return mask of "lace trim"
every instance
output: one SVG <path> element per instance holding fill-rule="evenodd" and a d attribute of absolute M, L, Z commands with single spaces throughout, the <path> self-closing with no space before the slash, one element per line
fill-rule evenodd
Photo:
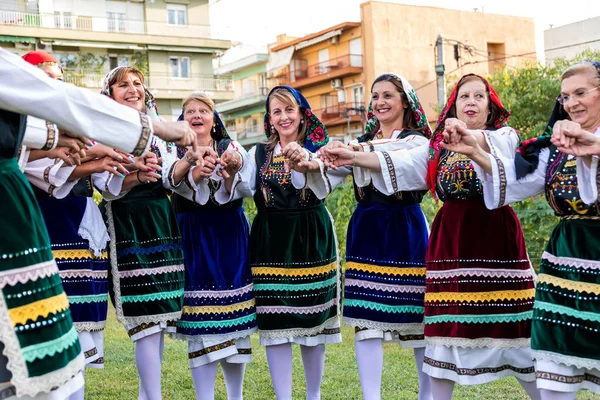
<path fill-rule="evenodd" d="M 600 314 L 592 312 L 581 311 L 568 307 L 549 303 L 540 301 L 536 301 L 534 307 L 535 309 L 539 309 L 548 312 L 561 314 L 576 318 L 585 320 L 600 323 Z"/>
<path fill-rule="evenodd" d="M 152 268 L 144 268 L 126 271 L 120 271 L 119 273 L 121 278 L 128 278 L 144 276 L 151 275 L 156 275 L 177 272 L 184 271 L 185 269 L 184 264 L 180 264 L 176 265 L 172 265 Z"/>
<path fill-rule="evenodd" d="M 577 368 L 588 369 L 588 370 L 593 369 L 600 370 L 600 360 L 595 360 L 577 357 L 565 355 L 548 351 L 536 350 L 532 350 L 532 358 L 535 360 L 543 360 L 565 365 L 569 366 L 573 366 Z"/>
<path fill-rule="evenodd" d="M 105 329 L 106 325 L 106 320 L 102 321 L 94 322 L 74 322 L 75 329 L 79 332 L 92 332 L 101 331 Z"/>
<path fill-rule="evenodd" d="M 400 293 L 425 293 L 425 286 L 398 285 L 379 283 L 368 281 L 353 279 L 345 279 L 344 283 L 345 287 L 358 287 L 389 292 Z"/>
<path fill-rule="evenodd" d="M 151 293 L 142 295 L 121 296 L 121 300 L 123 303 L 127 303 L 131 302 L 135 303 L 142 302 L 155 301 L 173 299 L 179 297 L 183 297 L 184 289 L 178 289 L 178 290 L 166 292 Z"/>
<path fill-rule="evenodd" d="M 202 291 L 184 292 L 184 298 L 221 298 L 241 296 L 242 295 L 252 291 L 253 289 L 253 283 L 246 286 L 238 289 L 217 291 Z"/>
<path fill-rule="evenodd" d="M 291 291 L 295 292 L 300 291 L 306 291 L 320 289 L 336 285 L 337 277 L 335 276 L 331 278 L 324 281 L 302 284 L 280 284 L 276 283 L 268 284 L 254 284 L 254 291 Z"/>
<path fill-rule="evenodd" d="M 345 266 L 346 270 L 358 270 L 360 271 L 386 275 L 405 276 L 409 275 L 416 276 L 426 276 L 426 268 L 414 268 L 392 267 L 387 267 L 368 264 L 352 262 L 347 262 Z"/>
<path fill-rule="evenodd" d="M 183 328 L 191 329 L 214 328 L 229 328 L 238 325 L 243 325 L 247 324 L 256 320 L 256 314 L 251 314 L 246 316 L 234 319 L 229 320 L 217 321 L 189 321 L 181 320 L 177 321 L 177 326 Z"/>
<path fill-rule="evenodd" d="M 248 309 L 255 307 L 255 298 L 247 301 L 240 303 L 223 306 L 184 306 L 181 314 L 225 314 Z"/>
<path fill-rule="evenodd" d="M 300 314 L 304 315 L 318 313 L 322 312 L 336 305 L 336 300 L 335 298 L 325 303 L 320 305 L 304 307 L 282 306 L 264 306 L 256 307 L 257 314 Z"/>
<path fill-rule="evenodd" d="M 51 357 L 58 353 L 62 352 L 78 341 L 78 332 L 72 327 L 66 334 L 56 339 L 41 343 L 25 347 L 21 349 L 25 361 L 30 363 L 38 359 L 43 359 L 47 357 Z"/>
<path fill-rule="evenodd" d="M 108 271 L 98 270 L 100 271 L 84 270 L 62 270 L 58 272 L 62 279 L 84 278 L 101 279 L 108 279 Z"/>
<path fill-rule="evenodd" d="M 108 259 L 107 251 L 103 251 L 110 240 L 108 235 L 108 231 L 103 232 L 102 236 L 96 240 L 95 234 L 90 229 L 84 228 L 80 226 L 78 233 L 79 236 L 88 241 L 90 248 L 90 250 L 94 256 L 94 257 L 99 258 Z"/>
<path fill-rule="evenodd" d="M 136 254 L 147 255 L 162 252 L 173 250 L 181 250 L 181 244 L 163 244 L 155 246 L 146 248 L 133 247 L 127 248 L 121 250 L 117 252 L 117 257 L 121 257 L 125 255 L 132 255 Z"/>
<path fill-rule="evenodd" d="M 424 319 L 425 324 L 444 323 L 469 323 L 473 324 L 496 323 L 510 323 L 519 322 L 532 319 L 533 311 L 526 311 L 526 312 L 511 314 L 500 314 L 478 315 L 448 315 L 426 316 Z"/>
<path fill-rule="evenodd" d="M 123 324 L 127 326 L 128 325 L 154 324 L 168 323 L 177 320 L 181 318 L 181 312 L 177 310 L 177 312 L 153 315 L 133 316 L 132 317 L 126 316 L 123 317 Z"/>
<path fill-rule="evenodd" d="M 349 307 L 358 307 L 378 311 L 397 314 L 399 313 L 403 313 L 424 314 L 424 307 L 420 306 L 395 306 L 372 302 L 368 301 L 351 299 L 344 299 L 344 306 Z"/>
<path fill-rule="evenodd" d="M 480 276 L 491 278 L 510 278 L 529 277 L 533 277 L 532 271 L 529 269 L 524 270 L 506 269 L 502 269 L 462 268 L 460 269 L 433 271 L 427 271 L 426 279 L 436 279 L 460 277 L 469 276 L 467 277 Z"/>
<path fill-rule="evenodd" d="M 340 325 L 339 324 L 338 316 L 336 315 L 317 327 L 304 329 L 300 328 L 294 328 L 286 330 L 277 330 L 273 331 L 259 330 L 260 338 L 265 339 L 278 339 L 294 337 L 299 337 L 314 336 L 320 334 L 323 330 L 335 328 Z M 336 329 L 337 333 L 334 334 L 341 337 L 341 333 Z"/>
<path fill-rule="evenodd" d="M 336 287 L 336 295 L 334 299 L 336 303 L 336 316 L 339 316 L 341 313 L 340 306 L 341 308 L 341 301 L 340 296 L 342 292 L 341 281 L 340 252 L 340 248 L 335 227 L 335 222 L 332 215 L 327 208 L 325 208 L 330 220 L 331 226 L 331 231 L 334 238 L 334 243 L 336 251 L 335 267 L 337 284 Z M 338 327 L 339 325 L 339 318 L 338 320 Z"/>
<path fill-rule="evenodd" d="M 342 323 L 347 326 L 356 327 L 363 329 L 369 329 L 380 330 L 386 332 L 397 332 L 404 335 L 409 334 L 422 335 L 424 332 L 424 323 L 397 323 L 399 324 L 389 323 L 351 318 L 343 316 Z"/>
<path fill-rule="evenodd" d="M 55 259 L 98 259 L 96 258 L 104 259 L 108 259 L 108 254 L 106 251 L 102 253 L 100 257 L 96 257 L 91 250 L 87 249 L 80 249 L 76 250 L 56 250 L 52 251 L 53 255 Z"/>
<path fill-rule="evenodd" d="M 426 337 L 425 340 L 427 345 L 451 347 L 472 348 L 526 348 L 530 347 L 530 338 L 504 339 L 482 338 L 474 339 L 439 337 Z"/>
<path fill-rule="evenodd" d="M 109 241 L 110 251 L 109 253 L 110 257 L 110 264 L 112 275 L 114 300 L 114 304 L 117 320 L 123 324 L 127 323 L 127 320 L 124 315 L 121 298 L 120 283 L 120 279 L 118 267 L 116 243 L 116 235 L 113 215 L 112 210 L 112 202 L 108 201 L 106 205 L 107 227 L 109 232 L 109 236 L 113 239 Z M 146 321 L 149 322 L 155 322 L 153 321 Z"/>
<path fill-rule="evenodd" d="M 501 260 L 479 259 L 440 259 L 438 260 L 433 260 L 427 261 L 427 264 L 446 263 L 486 263 L 498 263 L 502 264 L 513 263 L 511 264 L 520 263 L 526 263 L 529 265 L 529 259 L 513 260 Z"/>
<path fill-rule="evenodd" d="M 556 277 L 551 275 L 545 274 L 540 274 L 538 278 L 538 284 L 544 283 L 545 284 L 550 284 L 564 289 L 576 291 L 581 292 L 586 292 L 592 294 L 600 294 L 600 284 L 594 284 L 590 283 L 573 281 Z"/>
<path fill-rule="evenodd" d="M 600 261 L 596 261 L 576 258 L 565 257 L 561 257 L 555 256 L 548 252 L 544 251 L 542 257 L 542 259 L 548 260 L 551 263 L 563 266 L 568 266 L 577 268 L 590 269 L 600 269 Z"/>
<path fill-rule="evenodd" d="M 173 339 L 178 340 L 182 340 L 193 343 L 202 343 L 206 340 L 217 341 L 221 342 L 246 338 L 258 331 L 257 327 L 252 327 L 252 328 L 239 331 L 232 332 L 227 334 L 221 334 L 191 335 L 187 335 L 179 333 L 173 333 L 168 335 Z"/>
<path fill-rule="evenodd" d="M 0 290 L 7 286 L 14 286 L 18 284 L 24 284 L 30 281 L 35 281 L 41 278 L 46 278 L 56 274 L 59 272 L 56 264 L 54 260 L 44 262 L 23 268 L 12 269 L 0 272 Z"/>
<path fill-rule="evenodd" d="M 68 296 L 69 303 L 72 304 L 83 304 L 90 303 L 107 302 L 108 300 L 108 295 L 109 294 L 106 293 L 102 294 L 88 295 L 72 296 Z"/>
<path fill-rule="evenodd" d="M 326 265 L 304 268 L 282 268 L 261 266 L 259 267 L 252 267 L 252 274 L 256 276 L 257 275 L 264 275 L 287 276 L 303 276 L 320 275 L 329 273 L 337 270 L 338 263 L 335 261 Z"/>
<path fill-rule="evenodd" d="M 18 307 L 7 310 L 13 325 L 13 327 L 24 324 L 29 320 L 34 321 L 41 317 L 46 318 L 51 314 L 57 314 L 68 309 L 69 307 L 69 302 L 65 293 L 63 292 L 58 295 L 48 298 L 40 300 Z"/>
<path fill-rule="evenodd" d="M 490 301 L 513 300 L 533 299 L 535 296 L 535 288 L 530 289 L 483 292 L 462 293 L 452 292 L 425 293 L 425 302 L 443 302 L 447 301 L 466 302 L 485 302 Z"/>

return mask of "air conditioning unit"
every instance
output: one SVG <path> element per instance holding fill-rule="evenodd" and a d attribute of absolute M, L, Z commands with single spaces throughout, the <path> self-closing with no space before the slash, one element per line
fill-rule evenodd
<path fill-rule="evenodd" d="M 28 50 L 32 50 L 32 45 L 29 43 L 27 43 L 15 42 L 15 48 L 17 49 Z"/>
<path fill-rule="evenodd" d="M 328 39 L 329 44 L 338 44 L 339 42 L 339 35 L 337 35 L 332 37 Z"/>
<path fill-rule="evenodd" d="M 335 90 L 341 90 L 342 88 L 342 80 L 341 78 L 331 79 L 331 88 Z"/>

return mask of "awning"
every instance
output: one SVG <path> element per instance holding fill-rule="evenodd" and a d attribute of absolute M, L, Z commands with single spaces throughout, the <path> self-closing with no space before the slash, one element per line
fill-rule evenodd
<path fill-rule="evenodd" d="M 47 39 L 43 39 L 44 42 L 50 43 L 55 46 L 83 47 L 97 48 L 114 49 L 144 50 L 145 48 L 132 43 L 97 42 L 87 41 L 75 41 L 63 40 Z"/>
<path fill-rule="evenodd" d="M 301 42 L 296 45 L 295 46 L 296 50 L 299 50 L 306 47 L 322 42 L 336 36 L 341 35 L 342 31 L 343 30 L 339 29 L 337 30 L 331 31 L 317 37 Z"/>
<path fill-rule="evenodd" d="M 147 45 L 147 50 L 159 51 L 176 52 L 195 53 L 199 53 L 212 54 L 223 51 L 223 49 L 218 49 L 207 47 L 191 47 L 169 46 Z"/>
<path fill-rule="evenodd" d="M 267 64 L 267 72 L 271 73 L 278 70 L 283 68 L 289 65 L 293 56 L 295 49 L 294 45 L 277 52 L 272 52 L 269 56 L 269 60 Z"/>
<path fill-rule="evenodd" d="M 36 39 L 31 37 L 17 36 L 12 36 L 0 35 L 0 42 L 21 43 L 25 43 L 34 44 L 36 43 Z"/>

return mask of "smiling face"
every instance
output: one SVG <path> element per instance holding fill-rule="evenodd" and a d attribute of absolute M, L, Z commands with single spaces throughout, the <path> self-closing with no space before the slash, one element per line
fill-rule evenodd
<path fill-rule="evenodd" d="M 402 126 L 402 122 L 405 109 L 408 105 L 403 102 L 401 95 L 397 87 L 392 82 L 386 81 L 381 81 L 374 84 L 372 88 L 372 101 L 371 101 L 374 114 L 382 125 L 391 125 L 396 124 L 398 128 Z"/>
<path fill-rule="evenodd" d="M 597 73 L 592 69 L 586 69 L 581 72 L 563 79 L 561 83 L 561 96 L 568 99 L 563 105 L 571 120 L 581 125 L 582 129 L 593 133 L 600 124 L 600 89 L 596 89 L 599 85 Z"/>
<path fill-rule="evenodd" d="M 489 96 L 487 92 L 486 85 L 478 78 L 473 78 L 463 83 L 458 90 L 455 106 L 456 108 L 456 115 L 458 119 L 466 123 L 469 129 L 485 129 L 488 116 L 490 111 L 489 106 Z"/>
<path fill-rule="evenodd" d="M 129 72 L 122 80 L 110 86 L 110 91 L 113 98 L 119 103 L 130 107 L 140 112 L 144 110 L 144 104 L 145 96 L 143 82 L 135 73 Z"/>
<path fill-rule="evenodd" d="M 284 139 L 288 142 L 297 140 L 300 125 L 301 115 L 299 106 L 290 104 L 288 101 L 284 101 L 276 96 L 271 96 L 269 102 L 269 120 L 279 135 L 280 139 Z"/>
<path fill-rule="evenodd" d="M 201 101 L 197 100 L 190 100 L 185 106 L 184 111 L 183 109 L 184 120 L 188 122 L 199 138 L 205 138 L 209 136 L 214 123 L 214 114 L 208 105 Z"/>

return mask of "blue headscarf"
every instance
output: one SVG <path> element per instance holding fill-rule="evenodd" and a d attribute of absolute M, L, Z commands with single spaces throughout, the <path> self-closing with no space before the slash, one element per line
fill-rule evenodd
<path fill-rule="evenodd" d="M 306 140 L 304 146 L 309 152 L 315 152 L 321 147 L 328 143 L 329 139 L 327 130 L 324 124 L 319 120 L 317 116 L 312 113 L 310 105 L 304 96 L 294 88 L 287 86 L 276 86 L 268 94 L 265 105 L 266 111 L 264 119 L 264 129 L 266 137 L 270 138 L 271 132 L 269 125 L 269 100 L 272 93 L 278 89 L 285 89 L 291 92 L 299 106 L 302 114 L 304 117 L 304 123 L 307 124 L 306 129 Z"/>

